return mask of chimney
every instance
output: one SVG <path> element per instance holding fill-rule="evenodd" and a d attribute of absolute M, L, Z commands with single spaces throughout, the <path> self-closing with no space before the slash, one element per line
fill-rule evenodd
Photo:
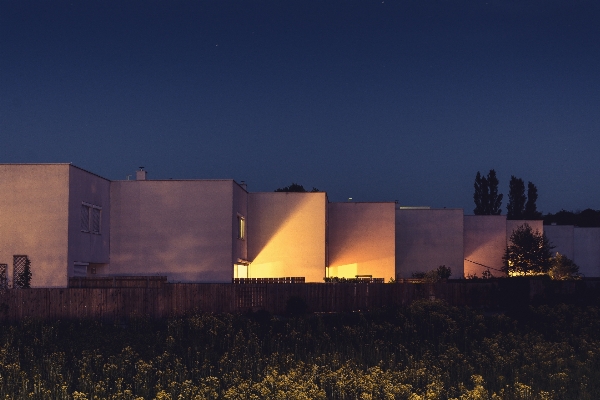
<path fill-rule="evenodd" d="M 247 185 L 245 181 L 243 179 L 240 183 L 240 186 L 245 190 L 247 190 Z"/>
<path fill-rule="evenodd" d="M 146 180 L 147 178 L 147 171 L 144 170 L 144 167 L 139 167 L 139 169 L 140 170 L 136 171 L 136 180 Z"/>

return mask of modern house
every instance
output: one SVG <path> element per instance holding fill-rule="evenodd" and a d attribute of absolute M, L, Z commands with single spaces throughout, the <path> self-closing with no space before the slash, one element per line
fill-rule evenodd
<path fill-rule="evenodd" d="M 135 180 L 111 181 L 70 164 L 0 164 L 0 279 L 12 283 L 27 261 L 31 265 L 33 287 L 67 287 L 69 277 L 100 276 L 166 276 L 170 282 L 231 282 L 233 278 L 272 278 L 301 277 L 307 282 L 322 282 L 324 277 L 337 277 L 410 278 L 414 272 L 425 272 L 443 265 L 451 268 L 456 278 L 471 274 L 479 275 L 488 268 L 498 275 L 507 241 L 514 228 L 526 222 L 539 231 L 544 229 L 541 221 L 507 221 L 505 216 L 465 216 L 462 209 L 433 209 L 422 207 L 400 207 L 394 202 L 329 202 L 326 193 L 248 192 L 245 185 L 231 180 L 149 180 L 146 171 L 137 171 Z M 545 227 L 551 241 L 557 240 L 557 250 L 563 252 L 581 266 L 587 276 L 600 276 L 600 229 L 586 228 Z"/>

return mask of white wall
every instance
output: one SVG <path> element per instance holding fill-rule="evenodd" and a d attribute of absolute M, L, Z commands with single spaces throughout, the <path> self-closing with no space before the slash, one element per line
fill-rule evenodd
<path fill-rule="evenodd" d="M 328 203 L 327 207 L 328 233 L 328 277 L 338 277 L 353 278 L 357 275 L 371 275 L 375 278 L 384 278 L 386 281 L 395 276 L 395 202 L 381 203 L 338 202 L 340 203 Z"/>
<path fill-rule="evenodd" d="M 98 264 L 97 273 L 108 273 L 107 266 L 109 262 L 110 216 L 110 181 L 74 166 L 70 166 L 69 193 L 69 229 L 68 268 L 68 276 L 74 276 L 73 267 L 76 262 L 81 263 Z M 82 203 L 90 204 L 101 207 L 100 216 L 101 216 L 100 233 L 83 232 L 81 228 L 81 209 Z M 88 267 L 88 274 L 91 272 Z"/>
<path fill-rule="evenodd" d="M 554 255 L 557 252 L 573 260 L 574 258 L 574 225 L 546 225 L 544 228 L 544 232 L 549 240 L 550 244 L 556 247 L 552 251 Z"/>
<path fill-rule="evenodd" d="M 555 246 L 552 252 L 558 252 L 566 256 L 575 262 L 579 267 L 579 272 L 586 277 L 600 277 L 600 228 L 587 228 L 575 227 L 572 225 L 545 225 L 545 232 L 551 244 Z"/>
<path fill-rule="evenodd" d="M 168 180 L 162 181 L 145 180 L 141 181 L 121 181 L 111 182 L 111 205 L 110 274 L 137 275 L 167 275 L 170 282 L 230 282 L 233 274 L 233 226 L 234 222 L 233 193 L 234 182 L 230 180 Z"/>
<path fill-rule="evenodd" d="M 435 269 L 441 265 L 451 268 L 453 278 L 462 277 L 464 265 L 463 248 L 463 209 L 397 209 L 396 214 L 396 277 L 401 278 L 410 278 L 413 272 L 425 272 Z"/>
<path fill-rule="evenodd" d="M 27 255 L 31 262 L 32 276 L 31 287 L 67 287 L 68 248 L 69 176 L 70 164 L 0 164 L 0 263 L 8 264 L 9 276 L 12 280 L 13 255 Z"/>
<path fill-rule="evenodd" d="M 495 276 L 502 276 L 505 274 L 501 270 L 503 263 L 502 258 L 505 252 L 506 246 L 507 221 L 505 215 L 468 215 L 464 217 L 464 272 L 465 276 L 474 275 L 481 277 L 483 272 L 490 268 L 490 272 Z"/>
<path fill-rule="evenodd" d="M 250 278 L 305 277 L 306 282 L 322 282 L 325 275 L 325 233 L 326 193 L 314 193 L 266 192 L 268 193 L 248 193 L 248 257 L 251 262 L 248 273 Z"/>
<path fill-rule="evenodd" d="M 600 277 L 600 228 L 596 227 L 592 228 L 584 228 L 574 227 L 574 257 L 573 261 L 579 266 L 579 272 L 587 277 Z"/>

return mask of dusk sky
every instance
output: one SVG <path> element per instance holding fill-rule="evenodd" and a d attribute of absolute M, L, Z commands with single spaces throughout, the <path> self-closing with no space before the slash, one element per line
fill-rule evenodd
<path fill-rule="evenodd" d="M 401 205 L 464 208 L 466 214 L 473 214 L 473 183 L 477 171 L 497 170 L 505 215 L 510 175 L 535 183 L 539 191 L 538 208 L 543 213 L 600 207 L 600 0 L 346 1 L 333 0 L 103 1 L 96 0 L 50 1 L 0 0 L 0 163 L 69 162 L 111 180 L 125 179 L 143 165 L 152 179 L 245 179 L 250 191 L 271 191 L 294 182 L 328 192 L 330 201 L 398 201 Z"/>

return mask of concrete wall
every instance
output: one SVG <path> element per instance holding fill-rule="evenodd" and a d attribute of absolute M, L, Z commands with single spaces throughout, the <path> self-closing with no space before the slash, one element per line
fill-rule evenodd
<path fill-rule="evenodd" d="M 8 264 L 9 279 L 12 279 L 13 255 L 27 255 L 31 262 L 32 278 L 31 287 L 67 287 L 69 199 L 69 164 L 12 164 L 10 165 L 0 165 L 0 263 Z"/>
<path fill-rule="evenodd" d="M 328 233 L 328 277 L 338 277 L 353 278 L 357 275 L 371 275 L 375 278 L 383 278 L 387 280 L 395 276 L 395 203 L 375 203 L 341 202 L 339 203 L 328 203 L 327 207 Z"/>
<path fill-rule="evenodd" d="M 579 266 L 579 272 L 587 277 L 600 277 L 600 228 L 584 228 L 574 227 L 574 257 L 573 261 Z"/>
<path fill-rule="evenodd" d="M 326 193 L 301 193 L 272 192 L 268 193 L 248 193 L 248 257 L 251 262 L 248 272 L 249 278 L 304 277 L 307 282 L 322 282 L 325 274 Z"/>
<path fill-rule="evenodd" d="M 111 182 L 110 222 L 111 226 L 110 249 L 110 273 L 122 275 L 167 275 L 170 282 L 230 282 L 233 274 L 234 251 L 232 226 L 237 218 L 233 211 L 233 188 L 236 184 L 231 180 L 212 180 L 192 181 L 170 180 L 164 181 L 142 180 Z"/>
<path fill-rule="evenodd" d="M 505 275 L 501 271 L 503 264 L 502 258 L 505 252 L 506 246 L 507 223 L 506 216 L 502 215 L 469 215 L 464 217 L 464 272 L 465 276 L 474 275 L 481 277 L 483 272 L 489 268 L 493 276 L 501 276 Z"/>
<path fill-rule="evenodd" d="M 426 272 L 443 265 L 452 269 L 452 278 L 463 277 L 464 260 L 463 253 L 463 209 L 397 209 L 395 218 L 396 226 L 396 277 L 401 278 L 410 278 L 413 272 Z"/>
<path fill-rule="evenodd" d="M 575 262 L 579 267 L 579 272 L 586 277 L 600 277 L 600 228 L 582 228 L 571 225 L 545 225 L 545 232 L 551 244 L 555 246 L 552 252 L 558 252 L 566 256 Z"/>
<path fill-rule="evenodd" d="M 73 272 L 75 263 L 82 264 L 91 264 L 98 274 L 108 273 L 107 266 L 109 262 L 110 254 L 109 242 L 110 236 L 110 181 L 74 166 L 69 167 L 69 216 L 68 225 L 69 229 L 68 264 L 68 276 L 74 276 L 78 271 Z M 82 203 L 99 207 L 100 219 L 100 233 L 82 230 Z M 82 271 L 92 274 L 90 266 Z"/>
<path fill-rule="evenodd" d="M 544 225 L 544 231 L 551 245 L 556 246 L 552 251 L 554 255 L 557 252 L 573 260 L 574 258 L 574 225 Z"/>

